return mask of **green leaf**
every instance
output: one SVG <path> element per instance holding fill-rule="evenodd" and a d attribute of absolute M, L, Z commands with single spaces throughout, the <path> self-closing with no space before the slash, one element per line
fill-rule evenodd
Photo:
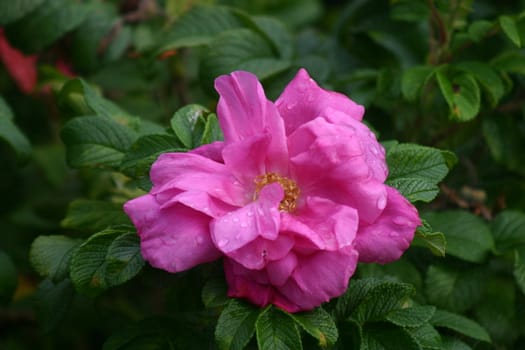
<path fill-rule="evenodd" d="M 404 71 L 402 76 L 401 85 L 401 90 L 403 95 L 407 100 L 411 101 L 415 101 L 419 94 L 421 90 L 431 78 L 435 71 L 435 67 L 429 66 L 415 66 Z"/>
<path fill-rule="evenodd" d="M 262 310 L 239 300 L 232 299 L 222 312 L 218 320 L 215 332 L 215 336 L 219 350 L 240 350 L 244 348 L 253 336 L 255 329 L 255 325 L 258 317 Z"/>
<path fill-rule="evenodd" d="M 43 49 L 57 40 L 80 24 L 86 17 L 88 13 L 88 5 L 81 3 L 74 3 L 67 0 L 47 0 L 46 2 L 32 11 L 30 15 L 25 17 L 5 28 L 6 33 L 12 44 L 26 52 L 35 52 Z"/>
<path fill-rule="evenodd" d="M 454 66 L 458 69 L 462 71 L 470 74 L 475 77 L 475 78 L 488 93 L 490 100 L 492 106 L 495 107 L 503 96 L 505 91 L 502 79 L 500 77 L 494 70 L 491 66 L 485 63 L 477 61 L 471 61 L 467 62 L 462 62 Z"/>
<path fill-rule="evenodd" d="M 473 306 L 482 298 L 485 286 L 483 273 L 481 270 L 473 268 L 463 271 L 443 266 L 432 265 L 428 268 L 425 283 L 425 290 L 429 302 L 436 306 L 458 312 L 463 312 Z"/>
<path fill-rule="evenodd" d="M 257 319 L 256 326 L 256 332 L 257 342 L 259 350 L 289 350 L 302 349 L 301 337 L 295 323 L 290 316 L 290 315 L 274 307 L 270 306 L 261 313 Z"/>
<path fill-rule="evenodd" d="M 362 350 L 417 350 L 422 349 L 414 338 L 414 337 L 403 328 L 392 324 L 380 322 L 376 323 L 368 324 L 363 328 L 363 332 L 359 349 Z"/>
<path fill-rule="evenodd" d="M 440 150 L 428 147 L 411 144 L 399 144 L 389 147 L 386 156 L 389 169 L 389 176 L 386 183 L 396 188 L 411 202 L 421 201 L 428 202 L 435 198 L 439 191 L 437 185 L 447 174 L 449 170 L 447 166 L 447 162 Z"/>
<path fill-rule="evenodd" d="M 104 167 L 117 168 L 120 164 L 125 154 L 136 139 L 137 135 L 132 129 L 109 118 L 96 116 L 85 116 L 75 118 L 71 120 L 63 127 L 61 135 L 63 140 L 66 145 L 66 157 L 69 165 L 74 168 L 87 167 Z"/>
<path fill-rule="evenodd" d="M 157 45 L 160 47 L 157 51 L 158 53 L 183 47 L 188 47 L 209 44 L 216 36 L 225 31 L 243 27 L 243 23 L 237 14 L 229 8 L 218 6 L 195 6 L 180 17 L 174 25 L 170 28 L 169 32 L 162 36 L 161 42 Z"/>
<path fill-rule="evenodd" d="M 475 21 L 472 21 L 469 26 L 468 29 L 468 33 L 470 37 L 474 42 L 478 42 L 482 40 L 488 33 L 489 31 L 494 25 L 491 21 L 483 20 L 479 20 Z"/>
<path fill-rule="evenodd" d="M 29 256 L 30 261 L 33 267 L 40 275 L 48 278 L 54 282 L 62 280 L 69 275 L 70 261 L 72 254 L 79 245 L 81 240 L 59 235 L 52 235 L 50 236 L 38 236 L 33 242 L 30 249 Z"/>
<path fill-rule="evenodd" d="M 238 29 L 227 31 L 222 33 L 212 42 L 201 63 L 200 71 L 200 75 L 207 86 L 211 86 L 214 79 L 218 76 L 229 73 L 235 70 L 243 70 L 251 72 L 257 75 L 260 80 L 264 79 L 277 74 L 289 68 L 291 64 L 289 60 L 280 57 L 274 51 L 272 43 L 259 34 L 249 29 Z"/>
<path fill-rule="evenodd" d="M 319 346 L 322 348 L 330 347 L 336 343 L 338 338 L 338 330 L 333 318 L 325 310 L 319 307 L 309 312 L 289 314 L 289 316 L 309 334 L 319 341 Z"/>
<path fill-rule="evenodd" d="M 2 14 L 0 17 L 0 25 L 4 26 L 21 18 L 28 14 L 42 4 L 45 0 L 19 0 L 15 1 L 0 1 L 0 13 Z"/>
<path fill-rule="evenodd" d="M 61 226 L 65 228 L 95 231 L 95 232 L 106 228 L 111 225 L 132 224 L 122 208 L 122 203 L 115 203 L 110 201 L 96 200 L 78 199 L 73 201 L 69 204 L 66 216 L 61 222 Z"/>
<path fill-rule="evenodd" d="M 415 237 L 411 244 L 415 246 L 422 246 L 426 247 L 430 249 L 434 255 L 444 257 L 446 252 L 446 243 L 445 235 L 441 232 L 435 232 L 430 225 L 426 220 L 422 220 L 422 225 L 417 228 Z"/>
<path fill-rule="evenodd" d="M 525 152 L 521 151 L 525 148 L 525 120 L 518 119 L 511 115 L 499 115 L 496 117 L 483 118 L 483 134 L 491 154 L 497 162 L 501 163 L 509 169 L 525 175 L 525 167 L 522 166 L 525 164 Z"/>
<path fill-rule="evenodd" d="M 205 126 L 200 143 L 203 144 L 208 144 L 217 141 L 223 141 L 224 137 L 217 118 L 216 114 L 212 113 L 207 116 Z"/>
<path fill-rule="evenodd" d="M 227 286 L 223 276 L 217 278 L 213 278 L 207 281 L 202 290 L 201 297 L 204 304 L 206 308 L 224 307 L 230 300 L 227 296 Z"/>
<path fill-rule="evenodd" d="M 430 322 L 436 327 L 449 329 L 469 337 L 475 339 L 491 343 L 490 337 L 486 330 L 477 323 L 463 316 L 446 311 L 442 310 L 436 310 Z"/>
<path fill-rule="evenodd" d="M 491 61 L 491 65 L 495 68 L 505 72 L 511 73 L 515 73 L 525 75 L 525 55 L 520 51 L 513 51 L 507 50 L 502 53 L 495 58 Z"/>
<path fill-rule="evenodd" d="M 144 264 L 140 251 L 139 238 L 132 228 L 122 227 L 117 228 L 110 228 L 93 235 L 80 245 L 71 258 L 70 276 L 73 283 L 79 292 L 94 296 L 100 293 L 105 289 L 121 284 L 132 278 L 139 273 Z"/>
<path fill-rule="evenodd" d="M 42 281 L 39 286 L 35 296 L 35 306 L 36 316 L 42 326 L 42 331 L 45 333 L 49 332 L 55 329 L 63 319 L 68 311 L 74 296 L 74 289 L 70 280 L 67 278 L 55 283 L 48 279 Z"/>
<path fill-rule="evenodd" d="M 494 247 L 493 239 L 488 226 L 482 219 L 466 211 L 460 210 L 436 212 L 425 213 L 423 216 L 434 229 L 445 234 L 447 245 L 447 253 L 470 262 L 483 262 Z"/>
<path fill-rule="evenodd" d="M 480 107 L 480 90 L 478 84 L 471 74 L 461 74 L 456 76 L 451 80 L 441 71 L 437 71 L 436 76 L 440 89 L 449 107 L 451 117 L 458 121 L 467 121 L 472 119 L 479 113 Z"/>
<path fill-rule="evenodd" d="M 4 252 L 0 250 L 0 305 L 5 305 L 10 302 L 15 291 L 18 283 L 17 275 L 17 271 L 15 266 L 12 260 L 9 255 Z"/>
<path fill-rule="evenodd" d="M 166 135 L 146 135 L 139 138 L 133 143 L 123 158 L 119 169 L 127 175 L 135 178 L 148 175 L 152 164 L 156 160 L 160 154 L 168 152 L 180 152 L 186 149 L 174 135 L 164 134 Z"/>
<path fill-rule="evenodd" d="M 405 327 L 418 327 L 429 321 L 434 313 L 436 307 L 432 306 L 415 306 L 407 308 L 395 309 L 390 312 L 386 315 L 386 320 L 398 326 Z"/>
<path fill-rule="evenodd" d="M 420 326 L 415 328 L 405 328 L 412 336 L 422 348 L 427 349 L 441 349 L 442 342 L 441 337 L 437 330 L 433 326 L 428 323 L 424 323 Z"/>
<path fill-rule="evenodd" d="M 521 290 L 525 295 L 525 246 L 522 246 L 515 250 L 514 269 L 513 273 L 517 284 Z"/>
<path fill-rule="evenodd" d="M 383 281 L 375 278 L 365 278 L 363 279 L 351 279 L 347 291 L 341 296 L 337 300 L 334 313 L 338 321 L 344 320 L 350 317 L 362 301 L 366 298 L 370 291 L 383 283 Z"/>
<path fill-rule="evenodd" d="M 292 40 L 292 37 L 286 26 L 280 21 L 274 18 L 270 17 L 265 17 L 259 16 L 253 18 L 253 23 L 260 32 L 265 35 L 268 40 L 275 46 L 276 51 L 280 57 L 287 59 L 291 59 L 293 55 L 294 44 Z"/>
<path fill-rule="evenodd" d="M 468 345 L 462 341 L 457 338 L 453 337 L 446 337 L 448 336 L 444 337 L 443 336 L 441 348 L 443 350 L 472 350 L 472 348 Z"/>
<path fill-rule="evenodd" d="M 190 149 L 199 145 L 201 135 L 196 134 L 197 127 L 202 127 L 202 125 L 197 125 L 204 123 L 204 117 L 209 113 L 208 109 L 202 106 L 194 104 L 190 104 L 181 108 L 175 112 L 170 122 L 171 126 L 177 137 L 186 148 Z"/>
<path fill-rule="evenodd" d="M 512 249 L 520 245 L 525 245 L 525 213 L 513 210 L 505 210 L 497 215 L 490 223 L 490 226 L 495 243 L 497 251 L 502 252 Z"/>
<path fill-rule="evenodd" d="M 522 44 L 517 24 L 515 19 L 509 16 L 500 16 L 499 19 L 499 23 L 503 31 L 507 36 L 517 47 L 521 47 Z"/>
<path fill-rule="evenodd" d="M 19 160 L 24 161 L 28 160 L 32 152 L 31 145 L 27 138 L 14 123 L 12 111 L 2 97 L 0 95 L 0 140 L 3 140 L 8 143 L 11 148 L 15 151 Z"/>

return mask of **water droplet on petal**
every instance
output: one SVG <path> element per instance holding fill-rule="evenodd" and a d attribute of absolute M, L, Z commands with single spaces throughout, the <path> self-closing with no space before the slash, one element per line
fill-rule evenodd
<path fill-rule="evenodd" d="M 236 240 L 240 240 L 241 239 L 241 235 L 239 234 L 238 233 L 235 237 Z"/>
<path fill-rule="evenodd" d="M 235 217 L 231 220 L 236 223 L 239 222 L 239 218 Z"/>
<path fill-rule="evenodd" d="M 252 217 L 254 214 L 254 212 L 252 211 L 248 211 L 247 214 L 248 217 Z"/>
<path fill-rule="evenodd" d="M 392 231 L 392 233 L 391 231 L 389 235 L 390 237 L 391 238 L 395 238 L 399 237 L 399 233 L 394 231 Z"/>
<path fill-rule="evenodd" d="M 198 246 L 199 245 L 203 244 L 204 240 L 203 237 L 199 236 L 196 238 L 196 242 Z"/>
<path fill-rule="evenodd" d="M 396 225 L 404 226 L 408 224 L 407 219 L 405 217 L 401 216 L 397 216 L 392 219 L 393 223 L 398 224 Z"/>
<path fill-rule="evenodd" d="M 229 240 L 225 239 L 223 239 L 218 242 L 218 246 L 221 248 L 225 246 L 229 243 Z"/>
<path fill-rule="evenodd" d="M 377 208 L 381 210 L 383 210 L 386 206 L 387 200 L 386 196 L 381 196 L 377 201 Z"/>
<path fill-rule="evenodd" d="M 239 225 L 243 228 L 249 227 L 247 226 L 249 225 L 245 222 L 243 222 Z"/>
<path fill-rule="evenodd" d="M 262 215 L 264 215 L 264 210 L 261 208 L 259 208 L 257 209 L 259 214 Z"/>

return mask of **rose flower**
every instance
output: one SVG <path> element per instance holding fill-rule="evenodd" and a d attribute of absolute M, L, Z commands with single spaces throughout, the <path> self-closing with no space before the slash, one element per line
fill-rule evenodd
<path fill-rule="evenodd" d="M 262 307 L 270 303 L 290 312 L 308 310 L 344 293 L 358 262 L 387 263 L 398 259 L 409 246 L 420 220 L 416 209 L 395 189 L 384 184 L 388 173 L 384 150 L 368 127 L 361 122 L 365 109 L 344 95 L 321 89 L 302 68 L 274 104 L 268 100 L 260 83 L 252 73 L 238 71 L 216 78 L 215 87 L 220 96 L 217 109 L 218 120 L 224 133 L 224 141 L 202 146 L 187 153 L 164 153 L 152 165 L 150 176 L 153 186 L 149 193 L 125 203 L 124 209 L 135 225 L 141 240 L 141 255 L 153 266 L 171 272 L 179 272 L 223 257 L 229 296 L 243 298 Z"/>

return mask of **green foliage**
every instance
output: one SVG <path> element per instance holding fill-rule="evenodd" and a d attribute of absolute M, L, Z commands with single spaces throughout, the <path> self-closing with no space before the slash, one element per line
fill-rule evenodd
<path fill-rule="evenodd" d="M 29 158 L 32 151 L 30 142 L 27 138 L 19 129 L 15 124 L 13 120 L 13 114 L 11 110 L 2 97 L 0 95 L 0 138 L 9 144 L 13 149 L 16 153 L 19 159 L 23 160 L 27 160 Z"/>
<path fill-rule="evenodd" d="M 17 286 L 17 275 L 16 268 L 10 257 L 4 252 L 0 250 L 0 305 L 4 305 L 9 303 L 14 293 Z"/>

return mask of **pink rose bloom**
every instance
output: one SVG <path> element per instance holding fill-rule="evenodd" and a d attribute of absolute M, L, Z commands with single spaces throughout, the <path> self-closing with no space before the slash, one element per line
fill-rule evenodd
<path fill-rule="evenodd" d="M 361 122 L 365 109 L 341 94 L 321 89 L 302 68 L 274 104 L 267 99 L 261 85 L 254 74 L 238 71 L 216 78 L 215 87 L 220 95 L 217 111 L 220 125 L 224 133 L 224 141 L 202 146 L 187 153 L 164 153 L 152 165 L 150 175 L 153 186 L 150 193 L 125 203 L 124 209 L 138 229 L 143 257 L 153 266 L 171 272 L 178 272 L 223 257 L 229 296 L 244 298 L 261 307 L 271 303 L 291 312 L 311 309 L 344 293 L 358 261 L 384 263 L 397 260 L 409 246 L 420 220 L 416 209 L 395 189 L 384 184 L 388 172 L 384 150 L 368 127 Z"/>

